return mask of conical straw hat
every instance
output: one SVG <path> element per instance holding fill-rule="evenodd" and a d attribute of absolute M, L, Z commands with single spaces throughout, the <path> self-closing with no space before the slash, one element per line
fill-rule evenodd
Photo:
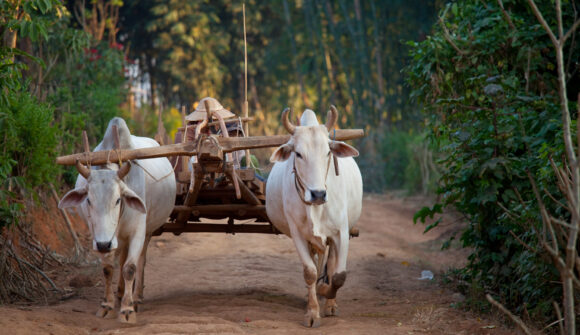
<path fill-rule="evenodd" d="M 201 99 L 198 104 L 196 110 L 185 117 L 186 121 L 201 121 L 207 118 L 207 112 L 205 108 L 205 101 L 207 101 L 210 109 L 213 113 L 217 113 L 224 119 L 230 118 L 236 115 L 223 107 L 219 102 L 219 101 L 211 97 L 206 97 Z"/>

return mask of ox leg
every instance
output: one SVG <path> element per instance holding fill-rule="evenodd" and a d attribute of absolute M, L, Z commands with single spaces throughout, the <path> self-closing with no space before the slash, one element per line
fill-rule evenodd
<path fill-rule="evenodd" d="M 117 290 L 117 301 L 120 305 L 120 303 L 123 297 L 125 289 L 125 281 L 124 281 L 122 268 L 123 264 L 125 264 L 127 257 L 128 250 L 127 247 L 124 247 L 119 250 L 119 269 L 120 267 L 119 276 Z"/>
<path fill-rule="evenodd" d="M 304 278 L 307 285 L 308 293 L 308 301 L 307 310 L 304 317 L 303 326 L 315 328 L 320 326 L 321 322 L 319 311 L 319 306 L 317 298 L 316 290 L 317 270 L 316 265 L 313 259 L 313 254 L 309 245 L 298 233 L 292 233 L 293 239 L 300 258 L 303 264 L 304 270 Z"/>
<path fill-rule="evenodd" d="M 143 291 L 144 293 L 144 270 L 146 262 L 146 255 L 149 243 L 151 239 L 151 235 L 147 235 L 144 243 L 143 247 L 137 266 L 137 272 L 138 274 L 135 280 L 135 292 L 133 297 L 135 304 L 135 310 L 137 313 L 143 304 L 144 296 Z"/>
<path fill-rule="evenodd" d="M 326 315 L 338 315 L 338 306 L 336 303 L 336 296 L 337 292 L 344 284 L 347 275 L 346 270 L 346 266 L 349 244 L 349 234 L 348 229 L 341 230 L 339 238 L 337 240 L 333 239 L 334 251 L 333 259 L 334 259 L 333 269 L 330 273 L 330 289 L 326 296 L 327 300 L 325 304 L 325 311 Z"/>
<path fill-rule="evenodd" d="M 336 243 L 329 239 L 329 248 L 328 257 L 326 265 L 326 276 L 320 278 L 317 288 L 318 294 L 325 297 L 326 299 L 324 310 L 324 316 L 339 316 L 338 306 L 336 302 L 336 295 L 338 288 L 343 285 L 338 286 L 337 279 L 333 280 L 335 276 L 338 259 L 338 253 Z"/>
<path fill-rule="evenodd" d="M 95 316 L 104 318 L 107 317 L 111 318 L 114 314 L 113 312 L 115 305 L 115 300 L 113 290 L 113 283 L 112 283 L 114 271 L 114 253 L 109 253 L 101 256 L 101 260 L 104 278 L 105 280 L 105 293 L 99 308 Z"/>
<path fill-rule="evenodd" d="M 122 266 L 122 272 L 124 283 L 124 292 L 118 317 L 118 321 L 125 323 L 137 323 L 136 315 L 134 307 L 133 296 L 135 278 L 137 275 L 137 264 L 142 250 L 145 237 L 144 234 L 139 237 L 137 233 L 129 244 L 129 249 L 126 261 Z"/>

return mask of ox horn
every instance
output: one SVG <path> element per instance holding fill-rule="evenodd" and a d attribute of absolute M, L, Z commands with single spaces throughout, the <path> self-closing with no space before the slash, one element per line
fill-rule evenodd
<path fill-rule="evenodd" d="M 296 127 L 297 126 L 293 125 L 289 119 L 289 114 L 291 114 L 291 110 L 290 108 L 286 108 L 283 112 L 282 114 L 282 118 L 283 124 L 286 129 L 288 132 L 289 133 L 293 135 L 295 131 Z"/>
<path fill-rule="evenodd" d="M 333 105 L 331 105 L 327 115 L 326 127 L 329 132 L 335 127 L 338 117 L 338 112 L 335 106 Z"/>
<path fill-rule="evenodd" d="M 131 163 L 129 162 L 125 162 L 117 171 L 117 175 L 119 179 L 123 179 L 129 172 L 131 167 Z"/>
<path fill-rule="evenodd" d="M 79 173 L 86 179 L 88 179 L 90 176 L 90 169 L 81 163 L 80 164 L 80 160 L 77 159 L 76 162 L 76 167 Z"/>

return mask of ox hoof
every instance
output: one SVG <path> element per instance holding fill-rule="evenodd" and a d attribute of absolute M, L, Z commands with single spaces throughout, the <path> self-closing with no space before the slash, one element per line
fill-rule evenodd
<path fill-rule="evenodd" d="M 137 320 L 136 315 L 136 311 L 127 309 L 120 312 L 118 316 L 118 320 L 123 323 L 136 323 Z"/>
<path fill-rule="evenodd" d="M 338 316 L 340 315 L 338 307 L 339 306 L 335 303 L 331 304 L 327 304 L 325 307 L 325 309 L 324 313 L 326 317 L 334 316 Z"/>
<path fill-rule="evenodd" d="M 113 312 L 113 307 L 112 307 L 108 305 L 101 305 L 96 314 L 97 317 L 104 318 L 110 318 L 114 317 Z"/>
<path fill-rule="evenodd" d="M 313 313 L 309 312 L 305 314 L 303 325 L 306 327 L 312 328 L 316 328 L 320 327 L 321 323 L 321 320 L 319 316 L 317 315 L 313 315 Z"/>

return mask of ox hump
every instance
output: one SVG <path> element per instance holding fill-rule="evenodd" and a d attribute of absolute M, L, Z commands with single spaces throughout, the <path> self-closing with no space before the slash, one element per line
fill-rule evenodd
<path fill-rule="evenodd" d="M 110 150 L 114 148 L 113 126 L 117 126 L 117 130 L 119 135 L 119 141 L 120 149 L 130 149 L 134 148 L 131 138 L 131 134 L 129 129 L 124 119 L 118 117 L 114 117 L 109 123 L 103 138 L 101 145 L 101 150 Z"/>
<path fill-rule="evenodd" d="M 319 125 L 315 112 L 309 109 L 305 109 L 305 110 L 301 117 L 300 121 L 300 125 L 303 126 L 315 126 Z"/>

